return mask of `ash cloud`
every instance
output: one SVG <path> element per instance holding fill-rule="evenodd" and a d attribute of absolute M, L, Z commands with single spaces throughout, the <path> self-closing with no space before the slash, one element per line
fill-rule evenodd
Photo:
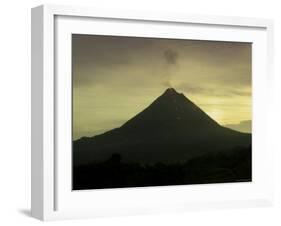
<path fill-rule="evenodd" d="M 169 49 L 165 51 L 164 52 L 164 57 L 166 61 L 167 64 L 170 65 L 176 65 L 177 63 L 178 57 L 178 53 L 176 51 Z"/>
<path fill-rule="evenodd" d="M 165 62 L 167 66 L 166 70 L 165 71 L 165 75 L 164 73 L 162 84 L 166 87 L 172 87 L 171 80 L 171 75 L 175 72 L 178 62 L 178 52 L 171 49 L 166 49 L 163 54 Z"/>

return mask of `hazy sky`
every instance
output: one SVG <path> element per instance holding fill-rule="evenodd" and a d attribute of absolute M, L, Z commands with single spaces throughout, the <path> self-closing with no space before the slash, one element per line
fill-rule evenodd
<path fill-rule="evenodd" d="M 251 125 L 251 43 L 243 43 L 184 40 L 145 38 L 85 35 L 72 35 L 73 73 L 73 131 L 74 139 L 84 136 L 92 136 L 120 126 L 145 108 L 169 87 L 173 87 L 179 92 L 183 93 L 209 115 L 219 123 L 240 131 L 250 131 Z"/>

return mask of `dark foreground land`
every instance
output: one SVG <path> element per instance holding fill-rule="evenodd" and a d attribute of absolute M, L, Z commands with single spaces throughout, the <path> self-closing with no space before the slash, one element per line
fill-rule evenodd
<path fill-rule="evenodd" d="M 150 164 L 128 163 L 122 162 L 122 157 L 119 153 L 114 154 L 106 161 L 84 165 L 85 166 L 75 166 L 73 169 L 73 190 L 90 189 L 115 188 L 134 187 L 157 186 L 173 185 L 196 184 L 216 183 L 241 182 L 251 181 L 252 175 L 251 147 L 245 148 L 240 147 L 228 151 L 206 154 L 189 160 L 176 163 L 160 163 Z"/>

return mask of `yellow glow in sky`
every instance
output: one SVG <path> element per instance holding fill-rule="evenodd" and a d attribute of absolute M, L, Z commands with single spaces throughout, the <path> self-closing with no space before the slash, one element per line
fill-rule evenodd
<path fill-rule="evenodd" d="M 120 126 L 148 106 L 170 86 L 181 92 L 220 124 L 240 131 L 251 132 L 251 43 L 222 42 L 206 41 L 164 39 L 84 35 L 72 35 L 73 67 L 73 134 L 75 139 L 85 136 L 92 136 Z"/>

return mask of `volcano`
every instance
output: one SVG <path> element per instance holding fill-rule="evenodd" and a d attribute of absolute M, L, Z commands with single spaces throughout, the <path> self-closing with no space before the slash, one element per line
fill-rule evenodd
<path fill-rule="evenodd" d="M 83 137 L 73 142 L 73 162 L 74 166 L 84 165 L 88 163 L 105 161 L 118 152 L 124 162 L 135 162 L 147 164 L 162 163 L 169 163 L 185 161 L 208 153 L 227 152 L 238 147 L 249 147 L 251 144 L 251 134 L 243 133 L 226 128 L 220 125 L 183 94 L 177 92 L 174 88 L 169 88 L 145 109 L 134 117 L 129 120 L 120 127 L 93 137 Z"/>

